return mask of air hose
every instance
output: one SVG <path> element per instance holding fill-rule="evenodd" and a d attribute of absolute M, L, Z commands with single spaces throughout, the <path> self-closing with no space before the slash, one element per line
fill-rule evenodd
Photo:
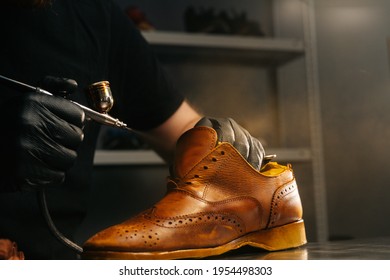
<path fill-rule="evenodd" d="M 62 243 L 74 251 L 79 254 L 83 254 L 83 250 L 82 247 L 70 240 L 66 237 L 58 230 L 53 221 L 50 214 L 47 203 L 45 190 L 44 192 L 43 188 L 42 190 L 38 191 L 37 194 L 40 207 L 41 211 L 48 226 L 52 234 Z"/>

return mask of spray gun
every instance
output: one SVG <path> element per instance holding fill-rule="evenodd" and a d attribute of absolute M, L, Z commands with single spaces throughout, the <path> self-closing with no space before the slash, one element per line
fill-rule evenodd
<path fill-rule="evenodd" d="M 102 81 L 91 84 L 86 90 L 88 101 L 97 111 L 96 111 L 69 99 L 68 100 L 82 109 L 87 117 L 101 124 L 124 129 L 130 131 L 134 131 L 130 128 L 127 125 L 121 121 L 110 116 L 108 113 L 113 106 L 114 100 L 111 91 L 109 81 Z M 38 198 L 42 213 L 52 233 L 59 241 L 79 254 L 83 253 L 83 249 L 78 245 L 64 236 L 56 227 L 51 217 L 46 200 L 46 195 L 44 189 L 43 189 L 38 192 Z M 35 92 L 39 94 L 44 94 L 53 96 L 53 94 L 49 91 L 20 82 L 1 75 L 0 76 L 0 83 L 4 85 L 22 92 Z"/>
<path fill-rule="evenodd" d="M 88 96 L 90 103 L 99 111 L 96 111 L 69 99 L 68 100 L 82 109 L 85 113 L 87 117 L 101 124 L 115 127 L 132 131 L 125 123 L 108 115 L 109 110 L 112 108 L 114 102 L 110 88 L 110 85 L 108 81 L 103 81 L 101 82 L 97 82 L 91 85 L 87 89 Z M 4 85 L 8 86 L 22 92 L 36 92 L 41 94 L 52 95 L 52 93 L 43 89 L 36 87 L 11 79 L 4 76 L 0 75 L 0 82 Z"/>

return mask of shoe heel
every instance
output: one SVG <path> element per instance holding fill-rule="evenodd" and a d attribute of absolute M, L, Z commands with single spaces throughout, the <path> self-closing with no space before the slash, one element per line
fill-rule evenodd
<path fill-rule="evenodd" d="M 253 233 L 249 235 L 249 239 L 247 244 L 251 246 L 261 248 L 270 251 L 274 251 L 292 248 L 298 247 L 303 245 L 307 243 L 304 222 L 305 221 L 301 220 L 296 222 L 282 226 L 269 229 Z"/>

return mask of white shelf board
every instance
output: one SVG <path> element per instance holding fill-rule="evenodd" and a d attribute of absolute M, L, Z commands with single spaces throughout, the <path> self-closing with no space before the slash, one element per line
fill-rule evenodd
<path fill-rule="evenodd" d="M 204 48 L 220 48 L 227 49 L 246 50 L 269 51 L 283 51 L 303 53 L 304 51 L 304 45 L 302 41 L 297 39 L 291 39 L 259 37 L 219 35 L 214 35 L 195 33 L 167 32 L 161 31 L 151 31 L 141 33 L 149 43 L 156 45 L 165 45 Z"/>
<path fill-rule="evenodd" d="M 158 156 L 154 151 L 146 150 L 97 150 L 95 154 L 94 165 L 161 165 L 165 164 L 161 157 Z M 305 162 L 311 160 L 311 154 L 310 149 L 306 148 L 302 148 L 288 149 L 284 148 L 280 149 L 273 149 L 271 148 L 266 150 L 268 155 L 272 154 L 276 155 L 275 161 L 284 162 Z"/>
<path fill-rule="evenodd" d="M 158 156 L 154 151 L 144 150 L 98 150 L 95 152 L 94 165 L 144 165 L 161 164 L 165 164 L 161 157 Z"/>
<path fill-rule="evenodd" d="M 183 54 L 187 60 L 192 57 L 196 61 L 200 61 L 204 58 L 210 58 L 215 62 L 228 59 L 237 59 L 242 62 L 247 61 L 251 63 L 264 63 L 270 65 L 280 65 L 304 54 L 305 50 L 303 42 L 297 39 L 274 38 L 224 35 L 216 35 L 193 33 L 155 31 L 154 31 L 143 32 L 143 36 L 155 49 L 160 56 L 167 55 L 177 57 Z"/>

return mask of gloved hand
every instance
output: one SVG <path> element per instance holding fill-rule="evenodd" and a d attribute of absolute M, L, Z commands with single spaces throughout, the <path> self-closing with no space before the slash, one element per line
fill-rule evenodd
<path fill-rule="evenodd" d="M 8 102 L 6 111 L 7 119 L 6 127 L 9 127 L 10 138 L 13 142 L 9 143 L 10 147 L 5 147 L 6 159 L 10 161 L 11 172 L 7 174 L 3 174 L 0 176 L 13 176 L 6 182 L 14 186 L 4 186 L 10 190 L 33 190 L 56 185 L 62 183 L 65 177 L 65 172 L 73 165 L 77 155 L 77 150 L 83 139 L 83 129 L 85 117 L 83 110 L 62 97 L 48 95 L 33 92 L 18 94 Z M 58 87 L 62 89 L 63 83 L 67 80 L 58 80 Z"/>
<path fill-rule="evenodd" d="M 194 126 L 205 126 L 213 128 L 217 133 L 219 142 L 228 142 L 234 146 L 240 153 L 255 169 L 260 170 L 265 154 L 264 148 L 263 147 L 259 140 L 251 136 L 248 131 L 236 123 L 233 119 L 229 118 L 214 118 L 204 117 Z"/>

